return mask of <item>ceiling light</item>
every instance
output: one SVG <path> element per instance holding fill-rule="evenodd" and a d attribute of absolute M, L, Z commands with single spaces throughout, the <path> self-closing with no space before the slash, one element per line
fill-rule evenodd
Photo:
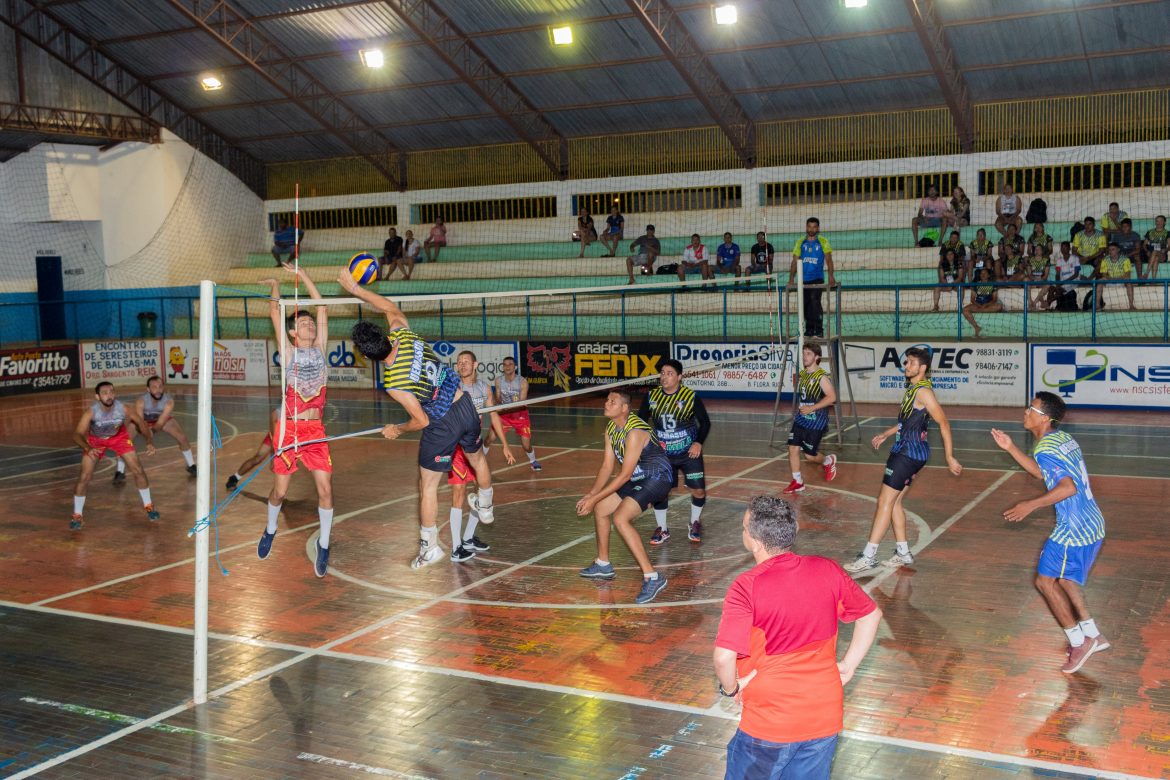
<path fill-rule="evenodd" d="M 369 68 L 381 68 L 384 64 L 384 55 L 381 49 L 368 49 L 366 50 L 360 50 L 360 56 L 364 65 Z"/>
<path fill-rule="evenodd" d="M 223 89 L 223 83 L 220 78 L 213 76 L 203 76 L 200 81 L 202 88 L 206 91 L 213 91 Z"/>
<path fill-rule="evenodd" d="M 738 18 L 736 6 L 732 5 L 714 6 L 714 16 L 716 24 L 723 25 L 728 25 L 735 24 Z"/>
<path fill-rule="evenodd" d="M 573 41 L 572 30 L 570 26 L 564 26 L 560 27 L 550 27 L 550 36 L 553 44 L 560 46 L 570 45 Z"/>
<path fill-rule="evenodd" d="M 868 6 L 868 0 L 843 0 L 843 4 L 845 8 L 862 8 Z"/>

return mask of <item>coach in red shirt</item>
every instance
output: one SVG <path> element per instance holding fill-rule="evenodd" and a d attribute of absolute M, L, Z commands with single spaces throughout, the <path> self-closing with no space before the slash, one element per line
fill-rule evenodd
<path fill-rule="evenodd" d="M 799 555 L 791 551 L 797 530 L 795 510 L 785 500 L 768 496 L 753 497 L 743 519 L 743 543 L 757 564 L 736 578 L 726 596 L 714 651 L 714 663 L 721 695 L 737 698 L 744 705 L 740 725 L 728 746 L 726 780 L 828 780 L 839 734 L 843 726 L 843 684 L 849 681 L 874 640 L 882 614 L 873 601 L 836 562 L 823 557 Z M 838 622 L 857 622 L 844 660 L 837 662 L 836 643 Z"/>

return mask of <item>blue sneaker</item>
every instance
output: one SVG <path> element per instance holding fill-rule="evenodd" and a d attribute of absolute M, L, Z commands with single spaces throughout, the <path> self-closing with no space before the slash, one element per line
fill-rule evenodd
<path fill-rule="evenodd" d="M 538 472 L 542 471 L 542 467 L 540 463 L 534 460 L 535 461 L 531 461 L 531 467 L 534 472 Z"/>
<path fill-rule="evenodd" d="M 147 518 L 150 522 L 158 522 L 160 519 L 160 513 L 154 508 L 153 504 L 149 504 L 144 507 Z"/>
<path fill-rule="evenodd" d="M 69 528 L 74 531 L 81 530 L 84 526 L 82 515 L 74 513 L 70 521 Z"/>
<path fill-rule="evenodd" d="M 668 580 L 661 575 L 655 578 L 644 578 L 642 589 L 636 599 L 636 603 L 643 604 L 650 602 L 667 586 Z"/>
<path fill-rule="evenodd" d="M 315 542 L 316 548 L 315 574 L 319 578 L 323 578 L 327 573 L 330 549 L 320 547 L 319 539 Z"/>
<path fill-rule="evenodd" d="M 589 566 L 579 571 L 580 576 L 587 578 L 595 579 L 612 580 L 617 575 L 611 562 L 604 565 L 600 564 L 595 561 Z"/>
<path fill-rule="evenodd" d="M 265 529 L 257 545 L 257 555 L 260 560 L 264 560 L 269 556 L 276 533 L 268 533 Z"/>

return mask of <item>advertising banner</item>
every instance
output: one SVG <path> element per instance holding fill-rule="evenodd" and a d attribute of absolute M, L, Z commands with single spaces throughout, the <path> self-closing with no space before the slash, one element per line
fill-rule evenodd
<path fill-rule="evenodd" d="M 216 340 L 213 345 L 213 383 L 223 385 L 266 386 L 268 382 L 268 353 L 267 342 L 262 340 Z M 163 342 L 164 376 L 168 383 L 195 385 L 198 375 L 198 341 L 191 339 L 168 339 Z"/>
<path fill-rule="evenodd" d="M 670 354 L 670 344 L 666 342 L 594 342 L 538 341 L 521 343 L 521 373 L 528 380 L 531 395 L 544 395 L 601 386 L 625 379 L 658 375 L 662 359 Z"/>
<path fill-rule="evenodd" d="M 81 343 L 82 385 L 91 387 L 102 381 L 109 381 L 115 384 L 136 387 L 144 385 L 148 378 L 155 375 L 163 376 L 161 343 L 158 339 L 144 340 L 88 342 Z"/>
<path fill-rule="evenodd" d="M 81 387 L 81 371 L 78 346 L 72 345 L 60 347 L 36 347 L 0 351 L 0 396 L 15 395 Z"/>
<path fill-rule="evenodd" d="M 694 390 L 716 395 L 723 393 L 742 395 L 751 393 L 774 398 L 779 382 L 784 345 L 753 343 L 707 343 L 673 342 L 672 356 L 683 364 L 686 384 Z M 729 366 L 694 373 L 691 367 L 724 361 L 735 361 Z M 798 364 L 790 358 L 789 373 Z M 785 390 L 791 391 L 790 379 Z"/>
<path fill-rule="evenodd" d="M 1170 410 L 1170 345 L 1033 344 L 1031 348 L 1030 392 L 1048 391 L 1058 394 L 1072 407 L 1103 407 Z"/>
<path fill-rule="evenodd" d="M 502 361 L 506 356 L 518 361 L 518 369 L 522 374 L 523 368 L 519 365 L 516 342 L 437 341 L 430 343 L 438 359 L 453 369 L 459 353 L 465 351 L 470 351 L 476 356 L 478 378 L 490 384 L 498 376 L 502 375 Z M 377 388 L 382 389 L 382 371 L 380 367 L 374 372 Z"/>
<path fill-rule="evenodd" d="M 901 369 L 902 357 L 906 349 L 916 346 L 926 348 L 931 352 L 931 377 L 936 394 L 942 403 L 978 405 L 1021 405 L 1027 398 L 1027 376 L 1025 346 L 1019 343 L 889 342 L 847 343 L 845 358 L 855 399 L 860 402 L 899 402 L 905 389 L 905 379 Z"/>
<path fill-rule="evenodd" d="M 328 343 L 325 357 L 328 371 L 328 382 L 330 387 L 371 388 L 373 381 L 372 363 L 353 348 L 352 342 L 345 340 L 336 340 Z M 268 350 L 270 355 L 268 373 L 269 383 L 279 387 L 281 374 L 280 357 L 275 342 L 269 342 Z"/>

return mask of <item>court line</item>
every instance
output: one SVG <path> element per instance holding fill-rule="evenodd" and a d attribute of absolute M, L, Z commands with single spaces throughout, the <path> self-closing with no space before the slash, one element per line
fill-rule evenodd
<path fill-rule="evenodd" d="M 436 780 L 428 776 L 402 773 L 395 770 L 353 762 L 313 753 L 301 752 L 295 757 L 299 760 L 307 761 L 321 765 L 337 767 L 379 776 L 391 777 L 397 780 Z"/>

